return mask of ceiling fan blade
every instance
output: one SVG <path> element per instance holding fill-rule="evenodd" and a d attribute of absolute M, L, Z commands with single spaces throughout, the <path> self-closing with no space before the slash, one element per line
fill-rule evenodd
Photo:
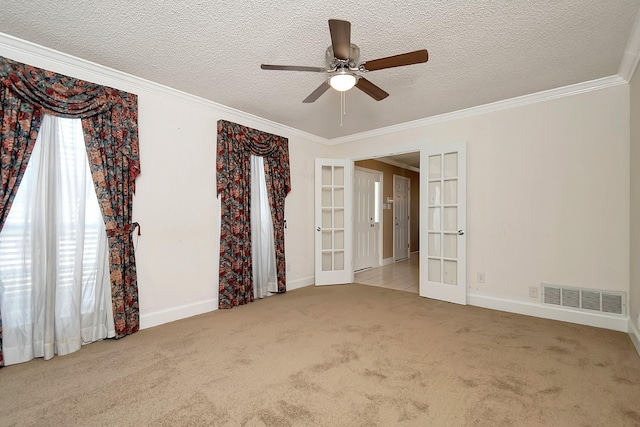
<path fill-rule="evenodd" d="M 329 19 L 329 27 L 331 36 L 333 52 L 337 59 L 345 60 L 349 59 L 351 46 L 350 38 L 351 26 L 350 22 L 341 20 Z"/>
<path fill-rule="evenodd" d="M 371 97 L 377 101 L 384 99 L 389 96 L 389 94 L 376 85 L 372 83 L 368 80 L 362 77 L 361 76 L 355 86 Z"/>
<path fill-rule="evenodd" d="M 415 64 L 420 63 L 424 63 L 428 61 L 428 53 L 426 49 L 397 55 L 364 62 L 361 64 L 365 69 L 367 71 L 373 71 L 383 69 Z"/>
<path fill-rule="evenodd" d="M 324 73 L 328 71 L 322 67 L 300 66 L 278 65 L 261 64 L 261 69 L 266 70 L 274 70 L 297 71 L 320 72 Z"/>
<path fill-rule="evenodd" d="M 312 103 L 318 99 L 323 93 L 327 91 L 330 87 L 329 82 L 325 81 L 317 88 L 306 98 L 303 101 L 303 103 Z"/>

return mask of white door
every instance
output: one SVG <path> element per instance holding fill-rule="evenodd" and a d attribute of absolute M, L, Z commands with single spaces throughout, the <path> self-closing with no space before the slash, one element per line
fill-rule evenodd
<path fill-rule="evenodd" d="M 393 175 L 394 193 L 394 260 L 397 261 L 407 259 L 409 255 L 409 205 L 410 179 L 403 176 Z"/>
<path fill-rule="evenodd" d="M 356 168 L 354 174 L 354 213 L 355 219 L 354 232 L 355 242 L 354 265 L 354 270 L 357 271 L 373 267 L 377 265 L 378 251 L 378 238 L 379 224 L 375 220 L 375 177 L 374 173 L 360 168 Z"/>
<path fill-rule="evenodd" d="M 466 143 L 458 143 L 445 146 L 428 148 L 421 151 L 421 165 L 426 165 L 426 171 L 421 174 L 421 188 L 426 189 L 426 209 L 421 209 L 421 225 L 420 229 L 421 239 L 420 266 L 420 296 L 466 305 L 466 238 L 465 234 L 466 216 Z"/>
<path fill-rule="evenodd" d="M 315 221 L 316 227 L 315 250 L 315 285 L 341 284 L 354 282 L 352 255 L 353 250 L 351 205 L 352 189 L 351 180 L 353 165 L 351 161 L 339 159 L 315 159 Z"/>

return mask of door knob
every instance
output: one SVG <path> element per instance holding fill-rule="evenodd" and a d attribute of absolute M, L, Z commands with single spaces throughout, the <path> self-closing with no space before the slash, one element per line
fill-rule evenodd
<path fill-rule="evenodd" d="M 464 235 L 465 231 L 463 230 L 458 230 L 457 234 L 460 235 Z"/>

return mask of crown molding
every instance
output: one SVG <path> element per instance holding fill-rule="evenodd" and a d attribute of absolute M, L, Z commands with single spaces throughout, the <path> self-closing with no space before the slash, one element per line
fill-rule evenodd
<path fill-rule="evenodd" d="M 628 83 L 638 62 L 640 49 L 640 13 L 620 66 L 621 74 L 504 100 L 390 126 L 337 138 L 329 139 L 315 135 L 248 113 L 157 83 L 83 59 L 0 32 L 0 55 L 6 55 L 22 62 L 36 61 L 38 64 L 45 63 L 44 67 L 55 71 L 61 68 L 76 70 L 82 75 L 87 74 L 114 82 L 117 88 L 135 93 L 141 89 L 219 112 L 221 118 L 249 122 L 252 126 L 268 132 L 275 133 L 288 137 L 294 136 L 324 145 L 336 145 L 375 137 L 468 117 L 536 103 L 620 85 Z"/>
<path fill-rule="evenodd" d="M 629 83 L 634 73 L 640 58 L 639 54 L 634 54 L 630 52 L 624 52 L 622 60 L 619 67 L 618 73 L 622 79 Z"/>
<path fill-rule="evenodd" d="M 334 145 L 366 139 L 440 123 L 508 109 L 546 101 L 578 94 L 626 84 L 625 80 L 617 75 L 612 76 L 530 94 L 451 112 L 373 130 L 337 138 L 330 139 L 329 144 Z"/>
<path fill-rule="evenodd" d="M 638 13 L 627 42 L 621 62 L 618 71 L 618 75 L 627 82 L 629 82 L 633 76 L 640 59 L 640 13 Z"/>
<path fill-rule="evenodd" d="M 252 126 L 271 133 L 275 133 L 289 138 L 293 136 L 322 144 L 328 145 L 327 139 L 239 110 L 154 82 L 114 69 L 83 59 L 0 32 L 0 55 L 9 57 L 18 61 L 27 63 L 31 60 L 35 60 L 39 63 L 44 62 L 46 66 L 36 65 L 57 72 L 60 68 L 76 70 L 83 75 L 87 73 L 100 78 L 115 82 L 112 86 L 134 93 L 142 89 L 149 92 L 166 96 L 198 106 L 214 110 L 220 114 L 221 118 L 230 118 L 235 121 L 245 121 L 250 122 Z"/>

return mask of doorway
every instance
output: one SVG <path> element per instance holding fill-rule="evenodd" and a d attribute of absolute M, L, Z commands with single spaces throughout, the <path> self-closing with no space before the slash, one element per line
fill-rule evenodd
<path fill-rule="evenodd" d="M 416 252 L 420 252 L 420 244 L 424 242 L 424 247 L 417 257 L 419 262 L 419 296 L 461 304 L 466 304 L 466 142 L 443 145 L 430 145 L 414 155 L 417 159 L 414 169 L 417 181 L 409 186 L 410 196 L 415 202 L 410 204 L 410 216 L 418 220 L 409 221 L 410 237 L 409 247 Z M 381 201 L 384 215 L 380 224 L 384 241 L 382 266 L 408 264 L 412 257 L 396 262 L 393 253 L 394 242 L 393 237 L 393 187 L 386 184 L 393 179 L 393 174 L 404 176 L 412 169 L 405 170 L 397 165 L 397 154 L 362 160 L 330 159 L 316 159 L 316 248 L 316 284 L 331 284 L 317 272 L 336 271 L 338 266 L 344 275 L 337 283 L 351 283 L 354 278 L 353 250 L 355 246 L 353 235 L 354 215 L 350 206 L 354 193 L 354 187 L 351 180 L 355 166 L 384 171 L 384 164 L 395 165 L 400 172 L 391 172 L 391 179 L 381 178 L 385 184 Z M 340 167 L 335 170 L 328 164 L 318 171 L 318 161 L 334 161 Z M 335 220 L 335 214 L 340 214 L 340 225 Z M 424 173 L 420 176 L 420 164 L 424 164 Z M 424 202 L 420 202 L 420 196 L 424 196 Z"/>
<path fill-rule="evenodd" d="M 374 266 L 373 271 L 361 272 L 357 273 L 356 280 L 359 276 L 365 282 L 369 276 L 376 274 L 374 270 L 382 270 L 388 266 L 394 265 L 394 278 L 397 274 L 404 275 L 398 272 L 406 267 L 408 276 L 415 277 L 417 282 L 419 274 L 419 256 L 409 257 L 410 251 L 417 255 L 420 249 L 420 152 L 413 152 L 409 153 L 397 154 L 354 161 L 355 170 L 364 169 L 380 173 L 380 180 L 379 199 L 376 204 L 376 210 L 379 214 L 378 247 L 379 252 L 378 256 L 379 260 L 378 267 Z M 394 254 L 395 241 L 394 237 L 395 217 L 394 175 L 408 180 L 407 191 L 407 203 L 410 199 L 407 209 L 409 218 L 405 227 L 407 234 L 404 241 L 406 255 L 398 263 Z M 354 250 L 359 243 L 354 236 Z M 354 185 L 354 196 L 357 190 Z M 355 267 L 361 266 L 354 262 Z M 408 259 L 413 262 L 409 265 Z"/>

